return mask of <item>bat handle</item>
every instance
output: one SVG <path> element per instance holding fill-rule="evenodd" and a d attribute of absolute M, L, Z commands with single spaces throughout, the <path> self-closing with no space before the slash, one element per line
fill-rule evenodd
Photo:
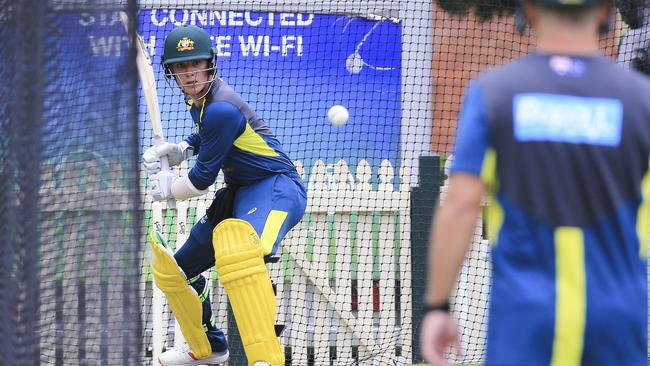
<path fill-rule="evenodd" d="M 168 160 L 166 156 L 162 156 L 161 159 L 161 170 L 165 171 L 169 171 L 170 169 Z M 167 208 L 171 209 L 175 209 L 176 207 L 175 199 L 171 198 L 167 200 Z"/>
<path fill-rule="evenodd" d="M 160 157 L 161 163 L 161 170 L 164 171 L 169 171 L 170 169 L 168 159 L 165 155 Z M 176 207 L 175 199 L 171 198 L 167 200 L 167 208 L 171 209 L 175 209 Z M 160 144 L 164 143 L 164 139 L 161 134 L 156 134 L 154 137 L 155 144 Z"/>
<path fill-rule="evenodd" d="M 161 158 L 160 156 L 161 164 L 161 170 L 165 171 L 169 171 L 170 169 L 170 168 L 167 156 L 162 156 Z"/>

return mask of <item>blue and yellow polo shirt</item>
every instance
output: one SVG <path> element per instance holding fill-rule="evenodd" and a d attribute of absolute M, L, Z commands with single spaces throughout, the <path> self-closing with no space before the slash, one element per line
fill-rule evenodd
<path fill-rule="evenodd" d="M 603 57 L 571 57 L 559 55 L 534 54 L 486 73 L 473 81 L 468 89 L 461 114 L 452 172 L 480 176 L 490 187 L 490 205 L 486 214 L 492 247 L 493 272 L 489 312 L 486 365 L 647 365 L 648 303 L 646 251 L 648 239 L 650 184 L 648 165 L 650 154 L 650 81 L 639 74 L 625 71 Z"/>

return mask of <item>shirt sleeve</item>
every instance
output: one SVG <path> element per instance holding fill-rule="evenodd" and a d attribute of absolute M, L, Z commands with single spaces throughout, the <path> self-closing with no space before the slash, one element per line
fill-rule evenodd
<path fill-rule="evenodd" d="M 484 158 L 489 145 L 489 138 L 487 122 L 487 115 L 485 107 L 485 103 L 482 91 L 478 83 L 472 83 L 467 90 L 460 115 L 453 162 L 451 169 L 451 174 L 461 172 L 471 174 L 480 177 Z"/>
<path fill-rule="evenodd" d="M 205 108 L 203 119 L 203 124 L 200 136 L 200 146 L 195 165 L 189 172 L 188 177 L 194 186 L 200 190 L 204 190 L 214 183 L 224 160 L 230 151 L 235 140 L 244 132 L 246 124 L 246 119 L 239 109 L 231 103 L 223 101 L 216 101 Z"/>
<path fill-rule="evenodd" d="M 197 154 L 198 154 L 200 146 L 201 140 L 200 135 L 197 133 L 193 133 L 184 140 L 193 148 L 195 156 Z"/>

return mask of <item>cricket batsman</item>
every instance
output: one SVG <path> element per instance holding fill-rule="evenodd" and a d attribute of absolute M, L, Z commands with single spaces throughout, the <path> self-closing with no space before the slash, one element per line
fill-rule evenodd
<path fill-rule="evenodd" d="M 162 63 L 167 78 L 175 80 L 186 96 L 196 131 L 179 143 L 164 143 L 148 148 L 143 155 L 144 166 L 150 172 L 151 192 L 155 200 L 184 200 L 205 194 L 214 182 L 220 170 L 224 173 L 226 187 L 218 191 L 206 215 L 194 225 L 186 243 L 172 256 L 158 232 L 149 233 L 153 251 L 152 266 L 155 283 L 164 292 L 188 344 L 164 352 L 159 359 L 160 364 L 167 366 L 216 365 L 228 360 L 228 346 L 224 335 L 213 319 L 206 279 L 200 274 L 215 265 L 232 306 L 249 365 L 262 366 L 279 366 L 284 364 L 284 353 L 274 329 L 276 314 L 274 292 L 264 259 L 276 253 L 279 243 L 289 230 L 301 220 L 306 207 L 306 189 L 295 167 L 266 123 L 226 82 L 216 76 L 217 65 L 209 34 L 197 26 L 185 26 L 174 29 L 165 39 Z M 170 171 L 161 171 L 161 159 L 165 155 L 172 167 L 195 155 L 196 163 L 186 176 L 178 176 Z"/>

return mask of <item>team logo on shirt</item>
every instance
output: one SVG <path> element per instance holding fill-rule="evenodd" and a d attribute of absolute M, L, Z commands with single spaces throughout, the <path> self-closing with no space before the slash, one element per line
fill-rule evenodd
<path fill-rule="evenodd" d="M 179 52 L 188 51 L 194 50 L 194 41 L 187 37 L 182 37 L 179 41 L 177 45 L 177 49 Z"/>
<path fill-rule="evenodd" d="M 516 94 L 513 101 L 513 126 L 515 138 L 519 141 L 544 141 L 607 146 L 618 146 L 620 142 L 623 119 L 623 106 L 620 100 L 607 98 L 581 97 L 568 95 L 537 93 Z"/>
<path fill-rule="evenodd" d="M 574 58 L 566 56 L 552 56 L 549 60 L 549 66 L 557 75 L 567 77 L 579 77 L 583 75 L 586 71 L 586 66 L 584 62 L 578 58 Z"/>

